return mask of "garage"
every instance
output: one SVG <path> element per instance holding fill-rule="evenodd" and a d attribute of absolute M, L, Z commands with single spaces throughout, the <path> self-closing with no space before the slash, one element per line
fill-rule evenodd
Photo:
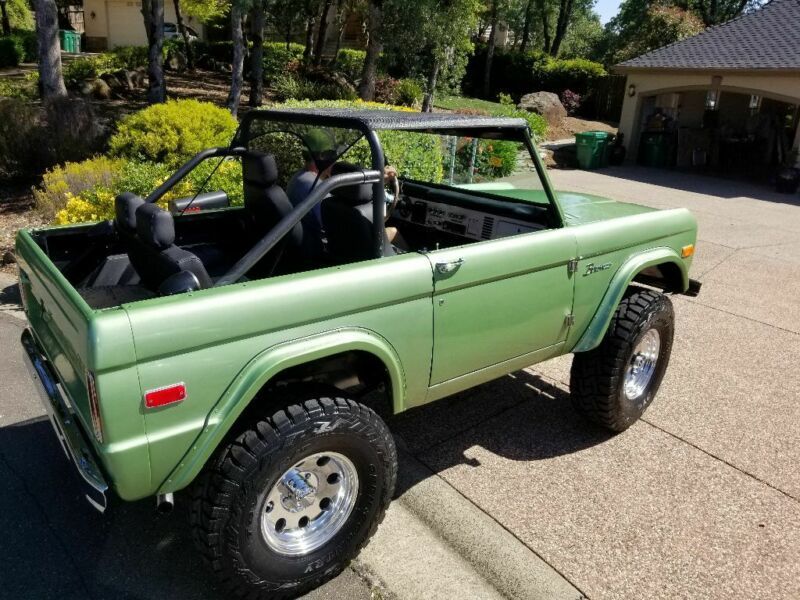
<path fill-rule="evenodd" d="M 761 179 L 774 177 L 780 168 L 798 165 L 797 151 L 800 146 L 800 39 L 792 23 L 800 23 L 800 2 L 796 0 L 774 0 L 761 9 L 707 30 L 700 34 L 616 65 L 616 71 L 626 74 L 626 95 L 619 128 L 625 137 L 629 160 L 646 166 L 698 170 Z"/>

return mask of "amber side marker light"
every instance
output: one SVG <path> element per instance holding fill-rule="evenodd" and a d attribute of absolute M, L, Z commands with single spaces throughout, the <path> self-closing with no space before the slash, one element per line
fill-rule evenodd
<path fill-rule="evenodd" d="M 682 247 L 681 252 L 681 256 L 682 258 L 686 258 L 690 257 L 694 255 L 695 248 L 694 244 L 689 244 L 691 245 L 684 246 Z"/>

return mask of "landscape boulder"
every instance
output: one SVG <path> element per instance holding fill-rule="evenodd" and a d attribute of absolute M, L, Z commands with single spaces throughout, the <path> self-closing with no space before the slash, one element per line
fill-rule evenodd
<path fill-rule="evenodd" d="M 544 117 L 550 125 L 557 124 L 567 116 L 567 112 L 560 100 L 557 94 L 550 92 L 535 92 L 524 95 L 521 99 L 518 105 L 519 109 L 536 113 Z"/>

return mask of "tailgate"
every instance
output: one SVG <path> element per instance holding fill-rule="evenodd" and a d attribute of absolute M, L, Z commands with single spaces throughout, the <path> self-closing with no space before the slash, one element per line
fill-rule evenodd
<path fill-rule="evenodd" d="M 36 339 L 53 367 L 74 408 L 81 418 L 88 432 L 92 432 L 86 385 L 86 373 L 89 356 L 88 342 L 90 338 L 89 330 L 93 314 L 90 308 L 47 256 L 28 231 L 22 231 L 17 236 L 16 249 L 20 280 L 20 290 L 25 311 Z"/>

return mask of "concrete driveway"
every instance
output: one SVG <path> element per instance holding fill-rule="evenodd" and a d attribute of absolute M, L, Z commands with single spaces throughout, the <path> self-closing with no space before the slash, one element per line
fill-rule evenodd
<path fill-rule="evenodd" d="M 596 172 L 556 171 L 550 173 L 558 189 L 591 192 L 658 207 L 687 206 L 700 220 L 700 240 L 692 275 L 705 284 L 699 298 L 675 297 L 677 332 L 672 361 L 658 398 L 643 420 L 621 435 L 610 436 L 581 423 L 569 405 L 569 357 L 546 363 L 395 418 L 390 425 L 417 467 L 401 472 L 399 499 L 362 557 L 372 574 L 393 584 L 386 597 L 456 597 L 575 598 L 574 589 L 588 598 L 797 598 L 800 583 L 800 357 L 800 198 L 775 195 L 757 186 L 634 168 L 611 168 Z M 0 555 L 8 558 L 0 574 L 0 598 L 218 598 L 190 544 L 182 512 L 156 518 L 150 502 L 120 505 L 103 520 L 83 503 L 25 378 L 15 344 L 22 322 L 0 313 L 0 391 Z M 373 591 L 350 570 L 318 593 L 323 597 L 368 598 Z"/>
<path fill-rule="evenodd" d="M 581 424 L 568 404 L 570 356 L 546 363 L 401 418 L 395 428 L 410 441 L 419 459 L 499 522 L 590 598 L 797 598 L 800 590 L 800 253 L 800 196 L 786 197 L 748 184 L 639 168 L 610 168 L 595 172 L 551 171 L 556 189 L 589 192 L 661 208 L 688 207 L 696 214 L 701 230 L 692 276 L 704 282 L 699 298 L 674 297 L 678 329 L 671 363 L 659 395 L 643 420 L 621 435 L 610 437 Z"/>

